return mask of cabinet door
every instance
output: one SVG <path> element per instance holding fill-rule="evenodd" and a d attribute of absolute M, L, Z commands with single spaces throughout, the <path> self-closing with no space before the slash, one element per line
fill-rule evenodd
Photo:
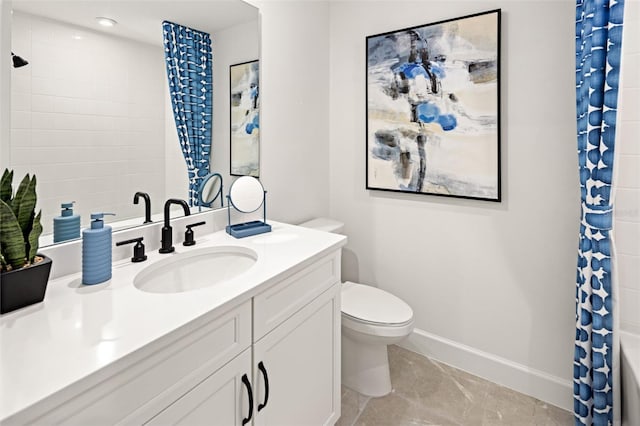
<path fill-rule="evenodd" d="M 333 425 L 340 415 L 340 285 L 338 282 L 283 323 L 254 344 L 254 378 L 256 413 L 254 425 L 287 426 L 304 426 Z"/>
<path fill-rule="evenodd" d="M 251 370 L 251 349 L 247 349 L 223 367 L 203 381 L 149 421 L 146 425 L 221 425 L 230 426 L 243 424 L 243 420 L 255 412 L 253 401 L 249 402 L 251 389 L 249 382 Z M 244 381 L 248 384 L 243 383 L 243 375 L 247 377 Z"/>

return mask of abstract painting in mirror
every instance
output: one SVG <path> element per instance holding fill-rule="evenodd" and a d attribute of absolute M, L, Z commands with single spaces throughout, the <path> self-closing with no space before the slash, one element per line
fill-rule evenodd
<path fill-rule="evenodd" d="M 258 177 L 260 172 L 259 165 L 260 140 L 259 123 L 259 62 L 255 60 L 230 66 L 230 163 L 231 175 L 238 176 L 249 176 Z"/>
<path fill-rule="evenodd" d="M 163 201 L 169 198 L 189 199 L 189 181 L 186 164 L 176 130 L 165 67 L 162 21 L 169 20 L 209 33 L 212 39 L 213 67 L 213 128 L 208 173 L 218 173 L 226 186 L 233 181 L 229 172 L 229 104 L 228 69 L 230 65 L 258 57 L 260 40 L 257 9 L 239 0 L 203 1 L 157 1 L 152 8 L 146 1 L 57 1 L 12 0 L 12 16 L 7 24 L 11 26 L 11 49 L 27 60 L 28 65 L 11 70 L 11 96 L 0 100 L 11 112 L 10 144 L 2 143 L 2 166 L 12 168 L 18 173 L 37 173 L 40 189 L 39 206 L 42 210 L 44 231 L 41 245 L 50 244 L 54 218 L 61 215 L 61 204 L 75 201 L 74 213 L 81 215 L 83 228 L 87 226 L 90 213 L 102 211 L 116 212 L 116 229 L 141 225 L 145 222 L 145 207 L 133 203 L 134 194 L 141 192 L 150 195 L 152 221 L 161 220 Z M 105 10 L 109 10 L 117 24 L 107 29 L 96 26 L 95 16 L 103 16 Z"/>
<path fill-rule="evenodd" d="M 439 22 L 370 36 L 366 38 L 367 58 L 367 158 L 366 188 L 371 189 L 500 201 L 500 127 L 499 122 L 500 102 L 499 79 L 500 61 L 500 9 Z"/>

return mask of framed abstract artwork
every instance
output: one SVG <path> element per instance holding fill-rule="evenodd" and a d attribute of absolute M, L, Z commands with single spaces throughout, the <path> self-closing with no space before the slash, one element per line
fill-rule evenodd
<path fill-rule="evenodd" d="M 404 192 L 495 201 L 501 201 L 500 152 L 500 32 L 501 10 L 494 10 L 366 37 L 367 70 L 366 75 L 366 189 Z"/>
<path fill-rule="evenodd" d="M 234 176 L 250 176 L 259 177 L 260 171 L 260 143 L 259 120 L 259 60 L 230 65 L 230 174 Z"/>

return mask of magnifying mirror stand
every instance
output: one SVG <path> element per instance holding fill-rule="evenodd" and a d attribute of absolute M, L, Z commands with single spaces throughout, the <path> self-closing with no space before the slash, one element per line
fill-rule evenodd
<path fill-rule="evenodd" d="M 226 227 L 226 232 L 236 238 L 242 238 L 254 235 L 270 232 L 272 229 L 271 225 L 266 223 L 266 195 L 267 191 L 264 191 L 263 212 L 263 221 L 258 220 L 231 225 L 231 209 L 232 203 L 229 195 L 226 196 L 227 200 L 228 220 L 228 224 Z M 234 209 L 238 211 L 234 205 Z"/>

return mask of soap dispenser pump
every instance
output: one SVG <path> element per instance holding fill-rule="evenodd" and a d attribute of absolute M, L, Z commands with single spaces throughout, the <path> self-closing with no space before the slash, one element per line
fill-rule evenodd
<path fill-rule="evenodd" d="M 60 216 L 53 219 L 53 242 L 56 243 L 80 238 L 80 216 L 73 213 L 73 205 L 75 201 L 61 204 L 62 211 Z"/>
<path fill-rule="evenodd" d="M 104 225 L 103 217 L 106 215 L 116 215 L 112 213 L 91 213 L 91 227 L 82 231 L 82 284 L 89 285 L 98 284 L 109 280 L 112 275 L 112 229 L 109 225 Z"/>

